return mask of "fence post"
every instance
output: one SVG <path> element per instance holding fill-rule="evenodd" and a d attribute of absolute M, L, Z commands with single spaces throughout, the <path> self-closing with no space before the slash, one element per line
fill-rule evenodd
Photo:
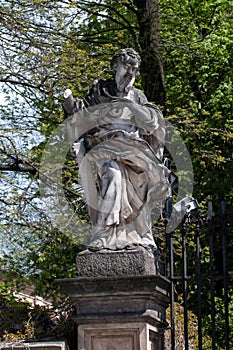
<path fill-rule="evenodd" d="M 166 233 L 167 237 L 167 258 L 168 256 L 167 263 L 167 275 L 170 282 L 170 316 L 171 336 L 171 350 L 175 350 L 175 313 L 174 309 L 175 295 L 174 271 L 174 260 L 173 255 L 174 257 L 173 246 L 173 232 L 169 232 L 171 233 Z"/>
<path fill-rule="evenodd" d="M 214 271 L 214 255 L 213 234 L 213 211 L 212 202 L 208 202 L 208 231 L 209 235 L 210 255 L 210 285 L 211 305 L 211 319 L 212 339 L 212 350 L 216 350 L 216 331 L 215 318 L 216 314 L 215 305 L 215 295 L 214 288 L 215 290 Z"/>
<path fill-rule="evenodd" d="M 226 250 L 227 244 L 227 239 L 226 234 L 227 236 L 226 229 L 226 212 L 225 203 L 223 200 L 221 203 L 221 209 L 220 213 L 221 217 L 221 224 L 222 244 L 222 257 L 223 269 L 222 274 L 223 272 L 224 303 L 224 312 L 225 336 L 226 342 L 225 344 L 226 350 L 229 350 L 229 310 L 228 289 L 228 281 L 227 260 Z"/>
<path fill-rule="evenodd" d="M 185 217 L 183 220 L 181 228 L 182 238 L 182 263 L 183 267 L 182 272 L 183 294 L 184 306 L 184 334 L 185 346 L 185 350 L 189 350 L 188 337 L 188 306 L 187 302 L 188 294 L 188 285 L 187 266 L 187 259 L 186 234 Z"/>
<path fill-rule="evenodd" d="M 200 239 L 200 215 L 198 211 L 195 225 L 194 232 L 195 232 L 196 252 L 196 273 L 197 293 L 197 307 L 198 327 L 198 350 L 202 350 L 202 317 L 201 296 L 201 288 L 202 290 L 201 284 L 202 280 L 201 275 L 201 269 L 200 258 L 201 260 L 200 252 L 201 248 Z"/>

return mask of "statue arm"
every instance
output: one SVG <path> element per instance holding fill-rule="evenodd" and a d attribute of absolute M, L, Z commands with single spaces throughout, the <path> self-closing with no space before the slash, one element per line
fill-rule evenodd
<path fill-rule="evenodd" d="M 66 89 L 64 93 L 64 106 L 65 112 L 69 115 L 71 115 L 73 112 L 75 105 L 75 103 L 72 92 L 70 89 Z"/>
<path fill-rule="evenodd" d="M 83 100 L 74 98 L 71 90 L 70 89 L 66 89 L 64 93 L 64 106 L 65 116 L 67 117 L 72 115 L 76 112 L 84 108 L 84 105 Z"/>
<path fill-rule="evenodd" d="M 64 93 L 64 105 L 63 103 L 65 118 L 65 122 L 67 131 L 71 144 L 75 141 L 79 139 L 83 132 L 84 123 L 82 122 L 83 112 L 85 108 L 83 101 L 84 100 L 74 98 L 71 90 L 70 89 L 66 89 Z M 73 148 L 74 153 L 79 153 L 77 149 L 80 145 L 79 146 L 77 142 L 76 144 L 76 148 Z"/>

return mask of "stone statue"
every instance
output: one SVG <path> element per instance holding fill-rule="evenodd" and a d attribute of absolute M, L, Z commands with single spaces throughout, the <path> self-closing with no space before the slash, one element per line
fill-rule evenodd
<path fill-rule="evenodd" d="M 87 248 L 91 251 L 136 249 L 141 246 L 152 251 L 156 248 L 151 229 L 151 211 L 154 207 L 158 211 L 162 210 L 168 189 L 168 171 L 162 162 L 165 133 L 165 123 L 161 112 L 157 106 L 149 103 L 142 91 L 134 87 L 135 78 L 139 74 L 140 56 L 131 48 L 126 48 L 118 51 L 113 57 L 110 65 L 115 74 L 114 79 L 94 81 L 93 86 L 83 100 L 74 98 L 71 91 L 67 89 L 64 94 L 65 99 L 64 104 L 67 130 L 72 144 L 72 148 L 77 160 L 90 216 L 92 227 L 92 233 L 86 242 Z"/>

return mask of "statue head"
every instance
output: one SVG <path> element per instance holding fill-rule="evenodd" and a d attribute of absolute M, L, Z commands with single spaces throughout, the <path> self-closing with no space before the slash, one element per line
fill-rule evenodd
<path fill-rule="evenodd" d="M 130 48 L 125 48 L 127 49 L 122 49 L 116 52 L 112 58 L 111 62 L 110 63 L 111 68 L 116 72 L 115 75 L 115 79 L 117 86 L 118 90 L 121 91 L 127 92 L 134 83 L 135 79 L 139 74 L 139 67 L 141 60 L 140 56 L 139 55 L 134 49 Z"/>

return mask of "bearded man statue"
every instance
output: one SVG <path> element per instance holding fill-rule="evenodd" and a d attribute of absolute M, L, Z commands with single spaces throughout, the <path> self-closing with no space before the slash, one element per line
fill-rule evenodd
<path fill-rule="evenodd" d="M 148 102 L 147 98 L 142 91 L 134 87 L 135 78 L 139 75 L 140 57 L 132 48 L 118 50 L 112 58 L 110 65 L 114 73 L 114 78 L 105 80 L 101 79 L 94 81 L 93 85 L 84 99 L 73 98 L 71 90 L 67 89 L 64 94 L 65 99 L 64 104 L 66 115 L 66 126 L 72 145 L 72 149 L 79 165 L 79 170 L 91 220 L 92 232 L 85 243 L 89 251 L 111 251 L 142 248 L 149 250 L 157 249 L 152 233 L 151 212 L 153 208 L 158 216 L 163 207 L 168 191 L 168 171 L 163 162 L 163 153 L 165 134 L 165 122 L 161 112 L 157 106 Z"/>

